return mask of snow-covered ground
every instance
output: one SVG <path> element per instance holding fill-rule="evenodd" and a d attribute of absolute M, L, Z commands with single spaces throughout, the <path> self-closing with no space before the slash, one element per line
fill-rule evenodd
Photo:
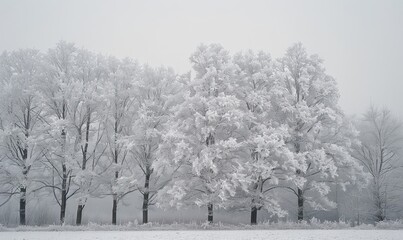
<path fill-rule="evenodd" d="M 33 232 L 29 231 L 23 232 L 0 232 L 0 239 L 3 240 L 138 240 L 136 239 L 147 240 L 155 239 L 162 240 L 222 240 L 220 239 L 231 240 L 288 240 L 292 239 L 305 240 L 314 240 L 318 239 L 323 240 L 399 240 L 403 239 L 403 230 L 225 230 L 217 231 L 206 230 L 202 231 L 91 231 L 41 232 Z"/>

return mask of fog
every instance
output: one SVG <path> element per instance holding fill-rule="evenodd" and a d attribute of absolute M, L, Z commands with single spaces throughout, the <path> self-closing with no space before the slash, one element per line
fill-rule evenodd
<path fill-rule="evenodd" d="M 310 54 L 317 54 L 325 61 L 326 73 L 336 79 L 340 95 L 339 104 L 346 114 L 360 118 L 370 105 L 389 108 L 395 117 L 403 118 L 403 109 L 400 105 L 403 101 L 403 71 L 401 70 L 403 61 L 403 1 L 398 0 L 378 1 L 322 1 L 318 0 L 294 1 L 244 1 L 226 0 L 182 1 L 178 0 L 134 1 L 79 0 L 65 1 L 40 0 L 36 1 L 20 1 L 2 0 L 0 4 L 0 52 L 34 47 L 44 53 L 61 41 L 74 43 L 76 47 L 121 58 L 128 57 L 136 59 L 141 63 L 148 64 L 155 67 L 162 66 L 172 67 L 177 73 L 185 73 L 191 70 L 190 56 L 200 44 L 219 43 L 232 54 L 248 49 L 269 51 L 273 59 L 282 57 L 288 48 L 299 41 Z M 58 207 L 52 196 L 36 197 L 28 202 L 28 224 L 58 223 Z M 205 221 L 205 209 L 191 208 L 183 211 L 172 209 L 165 211 L 152 206 L 150 212 L 151 221 Z M 109 223 L 111 214 L 111 195 L 101 198 L 90 198 L 83 223 L 94 222 Z M 119 223 L 141 219 L 141 194 L 133 193 L 119 203 Z M 226 211 L 219 209 L 216 220 L 232 223 L 249 223 L 249 208 L 245 211 Z M 1 216 L 0 223 L 13 224 L 18 223 L 18 199 L 16 198 L 0 209 Z M 68 205 L 66 223 L 73 224 L 77 202 L 72 200 Z M 289 202 L 280 203 L 292 209 L 289 219 L 297 218 L 296 198 L 289 198 Z M 340 214 L 333 212 L 322 219 L 335 220 Z M 351 210 L 351 206 L 345 207 L 341 206 L 337 211 L 346 214 Z M 258 221 L 267 220 L 268 213 L 261 213 Z M 333 189 L 330 198 L 337 200 L 337 190 Z M 50 208 L 44 208 L 44 201 L 49 201 Z M 38 219 L 31 219 L 39 214 L 43 215 Z M 315 211 L 316 216 L 321 216 L 321 212 Z"/>
<path fill-rule="evenodd" d="M 402 119 L 403 110 L 400 106 L 403 97 L 400 92 L 403 87 L 403 73 L 400 68 L 403 61 L 403 27 L 402 1 L 314 1 L 235 1 L 231 0 L 215 1 L 211 0 L 203 1 L 162 1 L 107 1 L 99 0 L 77 1 L 0 1 L 0 51 L 24 48 L 34 48 L 45 50 L 52 47 L 60 40 L 74 42 L 77 46 L 119 57 L 133 57 L 144 63 L 148 63 L 155 66 L 164 65 L 173 67 L 176 71 L 185 72 L 190 69 L 189 56 L 199 43 L 219 43 L 232 52 L 247 49 L 266 50 L 276 57 L 280 57 L 290 45 L 301 41 L 310 53 L 316 53 L 324 60 L 329 74 L 337 79 L 341 96 L 340 104 L 348 114 L 360 115 L 370 104 L 386 106 Z"/>

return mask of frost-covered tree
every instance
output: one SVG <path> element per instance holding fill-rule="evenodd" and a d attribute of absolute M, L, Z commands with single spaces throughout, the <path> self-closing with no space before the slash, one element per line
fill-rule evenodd
<path fill-rule="evenodd" d="M 369 211 L 372 219 L 377 222 L 388 219 L 388 212 L 397 211 L 396 207 L 398 196 L 400 189 L 395 182 L 396 177 L 395 173 L 401 174 L 399 171 L 403 165 L 400 158 L 400 146 L 402 138 L 401 127 L 401 123 L 395 119 L 389 110 L 385 109 L 380 110 L 372 106 L 364 115 L 360 128 L 360 136 L 361 144 L 355 148 L 353 156 L 359 161 L 370 176 L 370 190 L 371 208 Z"/>
<path fill-rule="evenodd" d="M 107 81 L 106 86 L 107 91 L 106 95 L 108 111 L 106 117 L 107 118 L 106 127 L 108 149 L 107 154 L 111 162 L 111 167 L 108 167 L 107 173 L 109 176 L 104 185 L 108 186 L 109 192 L 112 196 L 112 224 L 116 224 L 117 220 L 117 210 L 119 200 L 129 193 L 134 191 L 138 185 L 134 173 L 134 169 L 130 167 L 129 156 L 129 149 L 127 145 L 127 141 L 124 141 L 125 137 L 131 134 L 131 124 L 137 107 L 135 103 L 135 89 L 136 83 L 140 69 L 139 65 L 134 61 L 130 59 L 119 60 L 111 57 L 107 59 L 106 64 Z"/>
<path fill-rule="evenodd" d="M 344 190 L 350 183 L 363 183 L 368 173 L 371 177 L 371 199 L 374 203 L 373 216 L 376 221 L 389 218 L 394 210 L 397 197 L 398 153 L 399 125 L 388 112 L 372 109 L 366 115 L 362 125 L 361 146 L 357 140 L 358 133 L 337 104 L 339 96 L 335 80 L 326 74 L 322 61 L 315 55 L 309 56 L 300 43 L 288 49 L 284 57 L 273 61 L 268 53 L 248 51 L 239 53 L 233 57 L 218 44 L 200 45 L 190 59 L 193 69 L 188 75 L 178 76 L 169 68 L 143 66 L 130 59 L 119 59 L 97 55 L 62 41 L 44 54 L 34 50 L 23 50 L 3 53 L 0 57 L 0 200 L 19 200 L 20 224 L 26 224 L 27 195 L 30 200 L 34 194 L 54 198 L 60 207 L 60 223 L 65 223 L 66 214 L 73 216 L 76 212 L 76 225 L 81 224 L 85 207 L 92 197 L 112 197 L 112 223 L 117 224 L 118 207 L 123 198 L 134 191 L 139 191 L 142 201 L 143 223 L 147 223 L 150 206 L 154 204 L 173 207 L 196 205 L 207 209 L 208 222 L 213 222 L 213 210 L 219 208 L 250 210 L 251 223 L 256 224 L 259 209 L 265 209 L 272 215 L 283 216 L 289 210 L 280 200 L 289 192 L 297 197 L 298 220 L 303 220 L 307 209 L 326 210 L 336 205 L 328 196 L 340 194 L 339 187 Z M 351 199 L 361 207 L 349 215 L 359 220 L 368 212 L 360 201 L 367 196 L 356 191 Z M 68 200 L 76 198 L 76 211 L 67 212 Z M 349 187 L 351 193 L 362 186 Z M 346 198 L 336 196 L 336 203 Z M 350 156 L 352 149 L 356 160 Z"/>
<path fill-rule="evenodd" d="M 242 125 L 244 114 L 239 108 L 241 103 L 233 93 L 234 89 L 233 81 L 234 67 L 228 52 L 219 45 L 200 45 L 190 59 L 196 75 L 188 84 L 188 88 L 184 94 L 184 100 L 174 108 L 174 113 L 168 124 L 168 131 L 163 137 L 163 144 L 159 147 L 160 157 L 154 164 L 160 174 L 163 172 L 174 175 L 172 181 L 160 192 L 161 200 L 167 200 L 169 205 L 178 207 L 190 204 L 207 207 L 208 213 L 208 222 L 213 222 L 213 207 L 223 207 L 230 196 L 234 196 L 238 187 L 246 190 L 249 182 L 243 172 L 244 168 L 238 156 L 240 145 L 236 138 L 236 132 Z"/>
<path fill-rule="evenodd" d="M 341 170 L 347 168 L 351 170 L 350 174 L 345 174 L 346 178 L 341 181 L 345 184 L 353 180 L 359 168 L 349 153 L 354 142 L 354 130 L 345 131 L 345 118 L 338 104 L 339 95 L 335 80 L 325 72 L 321 59 L 315 55 L 308 56 L 302 44 L 298 43 L 288 49 L 284 57 L 278 60 L 275 70 L 275 78 L 272 102 L 276 112 L 277 121 L 287 124 L 289 137 L 285 142 L 294 156 L 288 164 L 294 166 L 296 170 L 291 182 L 286 188 L 297 196 L 298 220 L 304 220 L 304 203 L 308 203 L 313 209 L 325 209 L 336 206 L 334 202 L 330 201 L 327 196 L 330 191 L 329 181 L 335 181 Z"/>
<path fill-rule="evenodd" d="M 39 137 L 40 133 L 38 129 L 42 115 L 42 106 L 36 90 L 41 76 L 40 66 L 42 57 L 38 50 L 27 49 L 10 52 L 4 52 L 0 57 L 0 145 L 1 159 L 0 164 L 1 194 L 8 195 L 8 199 L 15 194 L 19 194 L 19 221 L 21 225 L 26 225 L 26 204 L 27 194 L 34 178 L 33 171 L 43 154 Z"/>
<path fill-rule="evenodd" d="M 49 50 L 45 57 L 44 66 L 45 64 L 44 77 L 41 79 L 42 83 L 39 87 L 42 100 L 45 105 L 44 112 L 44 118 L 45 125 L 43 129 L 47 145 L 46 147 L 45 164 L 46 168 L 43 173 L 43 179 L 40 181 L 44 188 L 50 188 L 57 203 L 60 207 L 60 223 L 64 224 L 66 213 L 67 201 L 79 190 L 76 188 L 72 189 L 72 181 L 74 174 L 74 170 L 78 169 L 77 160 L 79 156 L 76 147 L 76 143 L 77 137 L 74 125 L 74 104 L 78 101 L 79 95 L 76 94 L 80 91 L 74 78 L 76 67 L 77 48 L 71 43 L 59 42 L 55 48 Z"/>
<path fill-rule="evenodd" d="M 181 89 L 180 84 L 176 81 L 177 77 L 172 69 L 162 68 L 152 68 L 148 66 L 143 66 L 141 75 L 136 83 L 136 100 L 138 107 L 134 118 L 131 124 L 132 130 L 129 136 L 126 137 L 127 145 L 131 153 L 131 157 L 139 171 L 137 171 L 135 176 L 142 185 L 138 189 L 143 198 L 142 208 L 143 218 L 143 223 L 148 223 L 148 216 L 149 206 L 155 204 L 155 200 L 158 190 L 162 188 L 167 180 L 164 176 L 154 174 L 153 163 L 157 157 L 156 155 L 164 130 L 165 124 L 168 120 L 172 108 L 178 102 L 176 97 Z"/>
<path fill-rule="evenodd" d="M 256 54 L 252 51 L 235 54 L 233 61 L 236 67 L 236 73 L 237 85 L 236 92 L 238 97 L 241 101 L 241 108 L 247 117 L 243 123 L 244 127 L 241 133 L 243 140 L 245 154 L 244 159 L 244 165 L 248 174 L 252 181 L 248 192 L 241 192 L 241 195 L 235 200 L 251 208 L 251 224 L 257 224 L 257 213 L 261 208 L 265 208 L 272 214 L 276 214 L 280 216 L 284 214 L 273 194 L 267 194 L 277 186 L 279 177 L 287 172 L 284 163 L 288 157 L 292 156 L 285 145 L 284 138 L 288 136 L 287 128 L 275 121 L 271 105 L 270 92 L 274 80 L 273 75 L 272 62 L 269 54 L 262 52 Z"/>
<path fill-rule="evenodd" d="M 102 63 L 103 57 L 101 56 L 96 57 L 93 53 L 80 49 L 77 53 L 75 64 L 76 69 L 73 76 L 75 95 L 72 99 L 70 110 L 71 120 L 76 138 L 74 149 L 80 157 L 77 157 L 77 169 L 74 176 L 73 181 L 78 189 L 78 202 L 76 218 L 76 224 L 81 225 L 83 210 L 90 195 L 94 196 L 98 186 L 100 184 L 99 177 L 103 170 L 100 164 L 102 156 L 106 149 L 106 145 L 103 138 L 105 134 L 104 117 L 106 108 L 104 107 L 106 102 L 103 98 L 105 89 L 101 86 L 105 84 L 105 76 Z"/>

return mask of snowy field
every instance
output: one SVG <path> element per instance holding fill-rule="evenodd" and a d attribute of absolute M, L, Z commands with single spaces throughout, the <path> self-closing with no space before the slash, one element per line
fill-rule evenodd
<path fill-rule="evenodd" d="M 0 239 L 3 240 L 133 240 L 149 240 L 153 239 L 168 240 L 172 239 L 177 240 L 218 240 L 222 239 L 229 240 L 287 240 L 291 239 L 306 240 L 399 240 L 403 239 L 403 230 L 227 230 L 215 231 L 207 230 L 205 231 L 85 231 L 47 232 L 0 232 Z"/>

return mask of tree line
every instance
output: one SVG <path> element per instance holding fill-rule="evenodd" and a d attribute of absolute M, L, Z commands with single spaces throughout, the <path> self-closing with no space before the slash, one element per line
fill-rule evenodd
<path fill-rule="evenodd" d="M 399 170 L 400 123 L 386 110 L 371 108 L 358 124 L 344 114 L 338 103 L 339 95 L 335 79 L 326 73 L 322 60 L 316 55 L 309 55 L 300 43 L 291 46 L 281 58 L 273 59 L 268 52 L 243 51 L 232 55 L 219 44 L 200 45 L 190 57 L 192 68 L 188 73 L 180 75 L 170 68 L 145 66 L 130 58 L 120 59 L 90 52 L 71 43 L 59 42 L 56 46 L 44 53 L 32 48 L 2 53 L 0 57 L 0 197 L 2 206 L 16 196 L 19 200 L 19 219 L 21 226 L 26 224 L 26 203 L 30 196 L 39 192 L 52 197 L 60 208 L 60 224 L 65 222 L 67 202 L 73 200 L 77 203 L 76 224 L 80 226 L 88 198 L 111 196 L 111 222 L 116 225 L 119 202 L 127 195 L 137 191 L 142 197 L 143 223 L 147 223 L 149 207 L 155 205 L 164 208 L 194 206 L 204 207 L 207 211 L 207 222 L 213 222 L 214 208 L 249 209 L 252 224 L 257 224 L 258 211 L 264 209 L 274 216 L 283 217 L 289 212 L 282 206 L 280 192 L 287 192 L 294 195 L 298 221 L 304 220 L 307 206 L 317 210 L 329 210 L 338 206 L 329 196 L 333 185 L 345 190 L 349 188 L 371 190 L 369 194 L 361 197 L 370 197 L 371 203 L 367 210 L 375 221 L 385 220 L 393 205 L 392 199 L 400 199 L 400 193 L 393 195 L 399 186 L 392 184 L 393 173 Z"/>

